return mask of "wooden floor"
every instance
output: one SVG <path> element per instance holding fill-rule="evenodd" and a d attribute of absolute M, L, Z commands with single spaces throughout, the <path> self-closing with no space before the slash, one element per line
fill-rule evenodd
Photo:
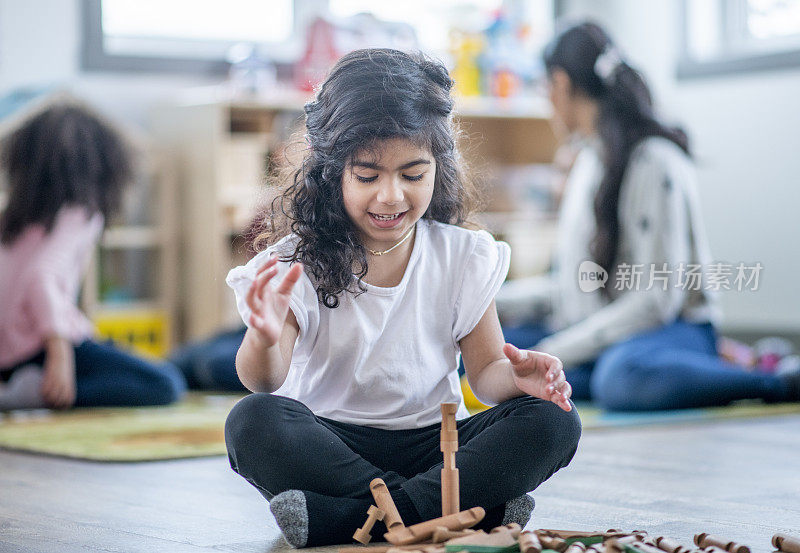
<path fill-rule="evenodd" d="M 533 494 L 538 504 L 530 528 L 601 529 L 642 529 L 654 534 L 670 535 L 690 544 L 692 534 L 702 531 L 719 534 L 750 545 L 754 553 L 770 552 L 769 538 L 776 530 L 800 534 L 800 416 L 685 426 L 587 432 L 571 466 L 560 472 Z M 0 452 L 0 552 L 77 552 L 271 552 L 287 549 L 261 496 L 228 468 L 226 458 L 132 464 L 99 464 Z"/>

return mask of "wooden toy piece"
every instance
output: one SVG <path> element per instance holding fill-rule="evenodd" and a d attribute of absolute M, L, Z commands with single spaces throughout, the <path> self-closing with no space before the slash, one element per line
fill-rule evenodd
<path fill-rule="evenodd" d="M 710 546 L 718 547 L 727 551 L 730 553 L 750 553 L 749 547 L 734 542 L 721 537 L 710 535 L 706 533 L 702 533 L 700 534 L 696 534 L 694 538 L 695 544 L 704 549 Z"/>
<path fill-rule="evenodd" d="M 639 540 L 634 536 L 624 536 L 626 537 L 615 538 L 611 538 L 605 542 L 606 549 L 607 553 L 626 553 L 625 545 L 630 545 L 634 543 Z M 581 543 L 579 542 L 573 542 L 576 543 Z"/>
<path fill-rule="evenodd" d="M 466 529 L 458 531 L 451 531 L 444 527 L 439 527 L 434 530 L 432 537 L 432 541 L 435 543 L 442 543 L 452 539 L 463 537 L 475 532 L 473 529 Z"/>
<path fill-rule="evenodd" d="M 441 473 L 442 516 L 452 515 L 459 512 L 460 508 L 459 475 L 455 462 L 455 454 L 458 449 L 458 438 L 457 425 L 455 417 L 458 407 L 457 403 L 442 403 L 440 407 L 442 415 L 440 447 L 444 457 L 443 467 Z"/>
<path fill-rule="evenodd" d="M 368 511 L 368 517 L 363 527 L 356 530 L 352 538 L 361 543 L 366 544 L 371 540 L 371 535 L 370 533 L 376 520 L 383 520 L 385 513 L 380 509 L 370 504 Z"/>
<path fill-rule="evenodd" d="M 462 530 L 473 526 L 482 520 L 485 516 L 485 510 L 480 507 L 474 507 L 470 509 L 410 526 L 406 526 L 387 533 L 384 536 L 387 541 L 396 545 L 407 545 L 421 542 L 431 538 L 434 531 L 439 527 L 443 527 L 449 530 Z"/>
<path fill-rule="evenodd" d="M 522 528 L 519 524 L 515 523 L 511 523 L 502 526 L 496 527 L 489 532 L 491 533 L 508 532 L 515 539 L 518 537 L 522 530 Z"/>
<path fill-rule="evenodd" d="M 418 544 L 413 546 L 394 546 L 387 548 L 386 553 L 445 553 L 445 547 L 441 544 Z"/>
<path fill-rule="evenodd" d="M 394 550 L 393 553 L 403 552 L 404 553 L 409 553 L 409 551 L 418 550 L 424 545 L 404 546 L 382 545 L 375 545 L 373 546 L 360 546 L 342 547 L 338 548 L 337 553 L 389 553 L 389 551 Z"/>
<path fill-rule="evenodd" d="M 607 549 L 606 544 L 608 542 L 599 542 L 591 545 L 586 549 L 586 553 L 607 553 Z"/>
<path fill-rule="evenodd" d="M 703 553 L 728 553 L 727 550 L 714 546 L 709 546 L 707 548 L 696 550 Z"/>
<path fill-rule="evenodd" d="M 370 489 L 377 506 L 380 509 L 384 512 L 384 523 L 389 531 L 405 526 L 388 489 L 384 481 L 379 478 L 374 478 L 370 484 Z"/>
<path fill-rule="evenodd" d="M 538 536 L 545 536 L 558 537 L 566 540 L 588 538 L 606 538 L 619 537 L 631 535 L 634 532 L 626 532 L 613 529 L 604 532 L 600 531 L 591 532 L 583 531 L 561 530 L 549 529 L 540 529 L 535 531 Z"/>
<path fill-rule="evenodd" d="M 690 553 L 692 549 L 681 544 L 675 539 L 661 536 L 655 538 L 655 545 L 660 549 L 668 553 Z"/>
<path fill-rule="evenodd" d="M 565 551 L 568 545 L 566 539 L 554 536 L 544 536 L 540 535 L 539 540 L 543 548 L 563 552 Z"/>
<path fill-rule="evenodd" d="M 510 525 L 493 529 L 489 534 L 483 531 L 479 531 L 464 537 L 450 540 L 444 545 L 447 552 L 489 553 L 507 553 L 516 552 L 518 548 L 517 536 L 520 535 L 516 531 L 520 526 Z"/>
<path fill-rule="evenodd" d="M 522 531 L 518 537 L 518 542 L 521 553 L 541 553 L 542 549 L 542 546 L 536 534 L 528 531 Z"/>
<path fill-rule="evenodd" d="M 607 553 L 663 553 L 663 551 L 654 545 L 641 541 L 639 535 L 631 535 L 612 538 L 604 542 Z M 590 548 L 587 553 L 592 549 Z"/>
<path fill-rule="evenodd" d="M 800 538 L 795 537 L 787 534 L 777 533 L 772 537 L 772 545 L 778 550 L 787 553 L 800 553 Z"/>
<path fill-rule="evenodd" d="M 586 551 L 586 545 L 579 541 L 573 541 L 567 548 L 564 553 L 582 553 Z"/>

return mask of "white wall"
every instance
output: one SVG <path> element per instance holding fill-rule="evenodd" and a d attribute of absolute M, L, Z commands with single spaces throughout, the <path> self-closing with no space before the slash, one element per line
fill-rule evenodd
<path fill-rule="evenodd" d="M 83 73 L 80 67 L 81 0 L 0 0 L 0 95 L 18 86 L 33 85 L 67 85 L 71 90 L 114 118 L 135 127 L 146 128 L 149 108 L 156 102 L 171 95 L 178 88 L 211 84 L 203 79 L 181 76 L 145 75 L 126 73 Z"/>
<path fill-rule="evenodd" d="M 676 80 L 675 71 L 679 50 L 680 0 L 571 0 L 566 3 L 567 16 L 590 16 L 607 28 L 626 54 L 646 76 L 663 115 L 670 121 L 680 122 L 692 139 L 699 170 L 701 198 L 714 261 L 734 263 L 759 261 L 764 266 L 759 291 L 727 292 L 722 294 L 726 329 L 800 332 L 800 146 L 800 67 L 689 80 Z"/>

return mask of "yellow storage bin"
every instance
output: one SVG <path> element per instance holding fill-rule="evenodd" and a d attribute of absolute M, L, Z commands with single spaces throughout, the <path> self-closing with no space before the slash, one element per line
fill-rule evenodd
<path fill-rule="evenodd" d="M 140 310 L 142 311 L 133 311 L 98 313 L 94 318 L 94 323 L 98 334 L 101 338 L 110 339 L 120 346 L 148 356 L 163 358 L 167 354 L 169 347 L 170 326 L 167 314 L 159 311 Z"/>

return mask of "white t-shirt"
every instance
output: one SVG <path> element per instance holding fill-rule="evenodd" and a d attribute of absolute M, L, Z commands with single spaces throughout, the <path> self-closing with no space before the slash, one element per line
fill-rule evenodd
<path fill-rule="evenodd" d="M 299 332 L 286 381 L 275 393 L 298 400 L 320 416 L 343 422 L 385 429 L 421 428 L 441 421 L 440 406 L 441 402 L 458 402 L 460 406 L 457 418 L 467 417 L 456 371 L 460 352 L 458 342 L 474 329 L 505 279 L 509 268 L 510 248 L 505 242 L 497 242 L 487 231 L 475 231 L 423 219 L 418 222 L 414 246 L 402 281 L 395 287 L 379 287 L 363 283 L 368 291 L 356 297 L 348 291 L 341 295 L 339 307 L 332 309 L 320 304 L 311 279 L 304 273 L 292 291 L 290 307 L 298 322 Z M 298 237 L 289 235 L 248 262 L 229 271 L 226 281 L 236 294 L 237 305 L 245 325 L 249 322 L 250 312 L 244 297 L 258 270 L 273 250 L 284 256 L 287 250 L 292 251 Z M 289 264 L 278 261 L 278 274 L 270 283 L 276 287 L 289 268 Z"/>

